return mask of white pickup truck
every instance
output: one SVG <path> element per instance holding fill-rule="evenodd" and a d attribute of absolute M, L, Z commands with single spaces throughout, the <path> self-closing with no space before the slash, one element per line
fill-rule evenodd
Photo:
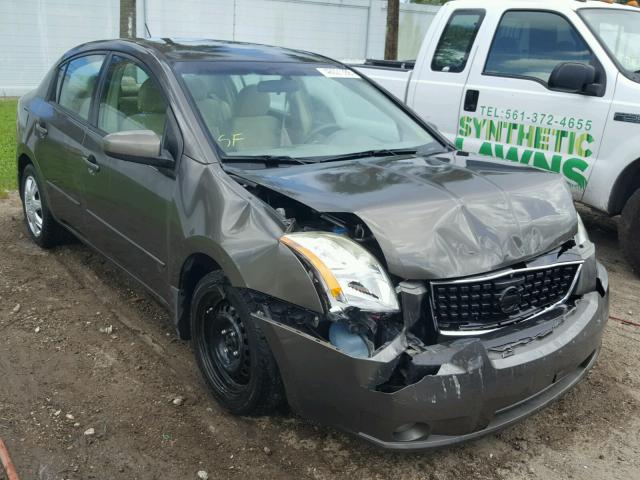
<path fill-rule="evenodd" d="M 640 9 L 597 1 L 551 0 L 454 0 L 444 5 L 434 19 L 415 62 L 370 61 L 355 68 L 402 100 L 425 120 L 436 125 L 459 149 L 493 157 L 498 161 L 518 162 L 563 174 L 572 189 L 575 199 L 613 216 L 620 214 L 619 235 L 622 247 L 633 267 L 640 273 Z"/>

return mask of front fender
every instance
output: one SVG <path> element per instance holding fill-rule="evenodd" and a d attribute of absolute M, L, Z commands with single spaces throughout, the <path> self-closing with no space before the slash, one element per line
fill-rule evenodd
<path fill-rule="evenodd" d="M 185 261 L 195 253 L 207 255 L 219 265 L 233 286 L 252 289 L 317 312 L 322 312 L 322 304 L 311 278 L 300 261 L 279 239 L 284 232 L 284 226 L 273 217 L 267 206 L 228 177 L 217 164 L 205 165 L 184 157 L 180 163 L 175 201 L 175 217 L 171 221 L 169 251 L 173 252 L 169 274 L 171 286 L 180 286 L 180 275 Z"/>

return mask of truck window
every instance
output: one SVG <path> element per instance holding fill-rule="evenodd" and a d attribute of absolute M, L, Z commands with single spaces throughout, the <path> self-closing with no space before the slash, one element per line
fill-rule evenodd
<path fill-rule="evenodd" d="M 578 10 L 580 15 L 622 71 L 635 81 L 640 81 L 640 12 L 603 8 L 589 8 Z"/>
<path fill-rule="evenodd" d="M 458 73 L 464 71 L 470 51 L 482 22 L 484 15 L 484 10 L 458 10 L 453 12 L 442 34 L 434 55 L 431 67 L 434 71 Z"/>
<path fill-rule="evenodd" d="M 558 64 L 566 62 L 575 62 L 596 65 L 598 64 L 585 42 L 568 20 L 557 13 L 537 11 L 511 11 L 504 14 L 494 37 L 485 66 L 484 74 L 491 75 L 528 78 L 547 83 L 553 70 Z"/>

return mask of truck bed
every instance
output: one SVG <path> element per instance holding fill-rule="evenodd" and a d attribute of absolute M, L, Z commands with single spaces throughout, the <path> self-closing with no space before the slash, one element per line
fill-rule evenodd
<path fill-rule="evenodd" d="M 403 102 L 406 100 L 406 93 L 415 62 L 414 60 L 407 61 L 389 60 L 366 60 L 365 64 L 356 64 L 351 66 L 361 73 L 380 85 Z"/>

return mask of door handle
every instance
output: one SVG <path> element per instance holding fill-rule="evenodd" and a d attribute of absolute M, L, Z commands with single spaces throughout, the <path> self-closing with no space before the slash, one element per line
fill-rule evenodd
<path fill-rule="evenodd" d="M 89 154 L 89 155 L 83 157 L 83 159 L 88 168 L 90 172 L 91 173 L 95 173 L 99 171 L 100 167 L 95 156 L 93 154 Z"/>
<path fill-rule="evenodd" d="M 43 138 L 47 136 L 48 132 L 47 128 L 40 121 L 36 121 L 34 127 L 37 133 L 40 138 Z"/>
<path fill-rule="evenodd" d="M 466 92 L 464 103 L 464 111 L 471 112 L 476 112 L 477 108 L 479 97 L 480 92 L 477 90 L 473 90 L 471 89 Z"/>

